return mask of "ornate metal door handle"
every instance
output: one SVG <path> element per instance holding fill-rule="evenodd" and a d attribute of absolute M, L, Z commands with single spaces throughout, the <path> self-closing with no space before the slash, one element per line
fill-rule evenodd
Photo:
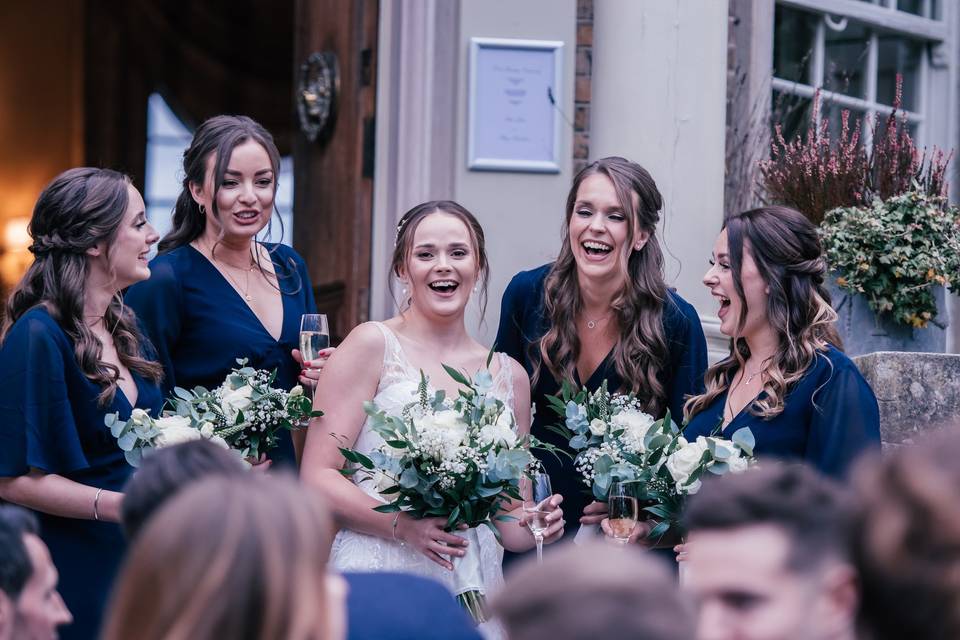
<path fill-rule="evenodd" d="M 339 73 L 337 57 L 335 53 L 328 51 L 312 53 L 300 67 L 300 75 L 297 91 L 297 106 L 301 131 L 312 142 L 327 138 L 332 131 L 336 116 L 337 96 L 339 92 Z"/>

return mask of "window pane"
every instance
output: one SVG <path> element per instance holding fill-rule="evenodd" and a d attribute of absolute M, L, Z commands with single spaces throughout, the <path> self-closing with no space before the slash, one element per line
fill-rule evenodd
<path fill-rule="evenodd" d="M 902 74 L 902 109 L 915 110 L 919 108 L 918 94 L 919 90 L 919 75 L 921 59 L 926 49 L 922 43 L 895 36 L 881 36 L 879 40 L 877 102 L 891 106 L 894 100 L 897 73 Z"/>
<path fill-rule="evenodd" d="M 849 110 L 847 140 L 851 137 L 859 125 L 861 132 L 861 141 L 863 136 L 862 131 L 864 124 L 866 114 L 862 111 L 857 110 L 824 101 L 822 108 L 822 118 L 828 122 L 827 128 L 831 140 L 836 144 L 840 139 L 842 128 L 842 113 Z"/>
<path fill-rule="evenodd" d="M 777 5 L 775 11 L 774 60 L 774 76 L 785 80 L 810 84 L 816 83 L 809 77 L 816 30 L 817 15 Z"/>
<path fill-rule="evenodd" d="M 783 137 L 788 141 L 792 140 L 798 135 L 806 131 L 809 125 L 810 117 L 810 110 L 812 103 L 810 99 L 784 92 L 774 90 L 771 108 L 771 120 L 772 128 L 779 124 L 782 128 Z"/>
<path fill-rule="evenodd" d="M 865 98 L 865 77 L 867 57 L 869 45 L 869 33 L 863 25 L 846 19 L 845 29 L 837 31 L 828 21 L 825 31 L 825 58 L 824 87 L 832 91 L 860 98 Z"/>

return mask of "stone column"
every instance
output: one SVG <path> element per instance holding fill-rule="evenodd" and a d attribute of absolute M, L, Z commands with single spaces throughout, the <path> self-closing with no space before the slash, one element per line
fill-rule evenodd
<path fill-rule="evenodd" d="M 618 154 L 640 163 L 652 173 L 665 199 L 661 236 L 666 257 L 666 277 L 685 299 L 694 304 L 702 315 L 715 316 L 716 308 L 701 280 L 723 217 L 728 4 L 727 0 L 595 0 L 594 11 L 593 74 L 591 118 L 591 159 Z"/>

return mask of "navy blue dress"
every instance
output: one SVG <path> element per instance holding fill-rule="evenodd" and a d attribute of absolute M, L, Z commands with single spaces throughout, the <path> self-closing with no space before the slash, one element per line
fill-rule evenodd
<path fill-rule="evenodd" d="M 73 342 L 43 307 L 37 307 L 24 314 L 11 328 L 0 352 L 0 477 L 15 477 L 27 474 L 31 468 L 59 475 L 81 484 L 121 492 L 132 470 L 104 422 L 105 414 L 119 412 L 121 419 L 128 419 L 133 408 L 119 387 L 109 407 L 98 407 L 97 397 L 102 389 L 86 377 L 77 364 Z M 73 624 L 62 629 L 61 638 L 89 640 L 96 637 L 111 585 L 125 549 L 124 537 L 118 524 L 60 517 L 38 512 L 42 536 L 60 573 L 59 590 L 74 618 Z M 136 406 L 156 416 L 163 402 L 160 387 L 132 373 L 138 392 Z"/>
<path fill-rule="evenodd" d="M 702 393 L 707 360 L 706 342 L 696 309 L 671 290 L 663 311 L 663 326 L 669 350 L 669 359 L 659 374 L 659 379 L 666 389 L 669 407 L 675 422 L 681 422 L 682 409 L 686 396 Z M 544 283 L 551 264 L 514 275 L 503 296 L 496 348 L 520 362 L 531 376 L 539 356 L 539 341 L 549 328 L 549 320 L 544 311 Z M 567 526 L 567 534 L 575 533 L 584 507 L 593 499 L 571 460 L 562 455 L 559 462 L 555 456 L 537 451 L 550 477 L 553 490 L 565 497 L 562 505 L 565 519 L 574 526 Z M 563 421 L 550 406 L 546 397 L 557 394 L 561 386 L 544 366 L 531 393 L 535 409 L 531 432 L 537 438 L 569 450 L 565 440 L 544 427 Z M 621 389 L 623 382 L 615 368 L 611 351 L 584 384 L 591 391 L 598 389 L 605 378 L 611 392 Z"/>
<path fill-rule="evenodd" d="M 175 386 L 191 389 L 197 386 L 213 389 L 222 383 L 239 358 L 247 358 L 249 367 L 277 371 L 275 385 L 288 390 L 297 384 L 300 368 L 289 352 L 298 346 L 301 315 L 316 312 L 314 297 L 304 261 L 292 248 L 284 245 L 264 244 L 271 252 L 282 295 L 283 319 L 280 340 L 274 339 L 242 297 L 206 257 L 190 245 L 182 246 L 151 260 L 151 278 L 132 286 L 124 298 L 137 314 L 155 348 L 165 373 L 164 390 L 168 395 Z M 285 465 L 296 464 L 290 433 L 282 433 L 277 448 L 269 453 L 270 459 Z"/>
<path fill-rule="evenodd" d="M 755 453 L 759 459 L 773 457 L 788 460 L 803 460 L 827 475 L 841 477 L 856 457 L 866 449 L 879 449 L 880 441 L 878 404 L 874 393 L 853 362 L 839 350 L 830 345 L 825 352 L 821 352 L 806 373 L 787 393 L 783 412 L 769 420 L 753 415 L 746 406 L 722 432 L 726 438 L 742 427 L 749 427 L 756 440 Z M 683 434 L 689 439 L 710 435 L 721 425 L 727 396 L 725 391 L 702 411 L 692 417 Z"/>

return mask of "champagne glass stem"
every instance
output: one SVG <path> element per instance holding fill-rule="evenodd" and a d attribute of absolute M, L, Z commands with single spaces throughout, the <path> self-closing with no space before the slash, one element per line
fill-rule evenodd
<path fill-rule="evenodd" d="M 536 534 L 535 537 L 537 553 L 538 564 L 542 564 L 543 560 L 543 545 L 544 539 L 542 534 Z"/>

